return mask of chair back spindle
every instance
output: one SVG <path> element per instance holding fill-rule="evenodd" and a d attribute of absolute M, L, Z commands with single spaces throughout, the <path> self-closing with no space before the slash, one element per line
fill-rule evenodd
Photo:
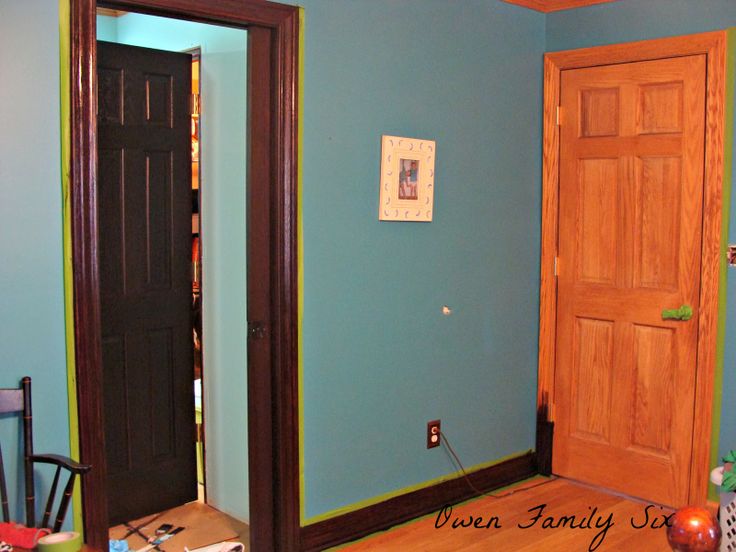
<path fill-rule="evenodd" d="M 55 497 L 61 470 L 61 466 L 57 466 L 51 488 L 50 489 L 48 498 L 45 509 L 43 518 L 41 523 L 41 527 L 48 527 L 48 526 Z"/>
<path fill-rule="evenodd" d="M 34 465 L 38 463 L 55 465 L 56 470 L 44 511 L 41 527 L 48 528 L 51 519 L 53 506 L 55 501 L 62 468 L 69 473 L 59 504 L 53 529 L 54 533 L 60 531 L 68 509 L 77 475 L 82 476 L 90 470 L 90 466 L 81 464 L 63 456 L 51 454 L 34 454 L 33 443 L 31 388 L 31 377 L 23 377 L 20 388 L 12 389 L 0 389 L 0 414 L 9 413 L 22 413 L 23 443 L 23 464 L 24 470 L 26 523 L 27 527 L 36 527 L 35 504 Z M 0 447 L 0 501 L 2 505 L 3 522 L 10 522 L 7 490 L 2 451 Z"/>
<path fill-rule="evenodd" d="M 33 464 L 31 460 L 33 453 L 32 409 L 31 394 L 31 378 L 26 376 L 21 381 L 23 392 L 23 423 L 24 445 L 24 460 L 26 507 L 26 525 L 29 527 L 35 527 L 35 504 L 34 483 Z"/>
<path fill-rule="evenodd" d="M 7 491 L 4 468 L 2 449 L 0 444 L 0 501 L 2 504 L 2 509 L 3 521 L 7 523 L 10 521 L 9 516 L 9 512 Z"/>

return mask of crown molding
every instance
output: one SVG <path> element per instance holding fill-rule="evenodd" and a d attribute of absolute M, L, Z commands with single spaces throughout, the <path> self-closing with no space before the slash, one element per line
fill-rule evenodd
<path fill-rule="evenodd" d="M 619 0 L 502 0 L 504 2 L 517 5 L 545 13 L 577 8 L 598 4 L 613 2 Z"/>

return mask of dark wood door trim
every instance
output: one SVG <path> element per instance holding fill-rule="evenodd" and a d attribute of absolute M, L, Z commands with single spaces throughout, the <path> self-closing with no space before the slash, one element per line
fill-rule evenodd
<path fill-rule="evenodd" d="M 260 551 L 295 550 L 299 547 L 299 509 L 297 335 L 297 132 L 298 8 L 261 0 L 123 0 L 103 2 L 106 7 L 248 28 L 249 73 L 248 88 L 249 134 L 248 201 L 258 201 L 267 240 L 250 240 L 248 264 L 258 268 L 269 300 L 249 306 L 249 319 L 266 323 L 262 339 L 249 339 L 249 350 L 266 364 L 249 366 L 249 409 L 251 536 L 251 549 Z M 81 461 L 94 465 L 82 488 L 86 540 L 95 550 L 107 549 L 106 469 L 103 424 L 100 337 L 100 318 L 96 170 L 96 2 L 92 0 L 71 0 L 71 96 L 72 138 L 71 187 L 76 365 Z M 252 285 L 249 271 L 249 305 Z"/>

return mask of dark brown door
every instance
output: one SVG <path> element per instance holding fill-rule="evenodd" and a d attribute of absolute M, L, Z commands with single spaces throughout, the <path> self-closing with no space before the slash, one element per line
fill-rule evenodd
<path fill-rule="evenodd" d="M 191 84 L 191 57 L 186 55 L 98 41 L 98 176 L 101 312 L 105 432 L 108 469 L 108 499 L 111 525 L 196 500 L 195 431 L 193 372 L 191 250 L 191 148 L 189 141 L 189 91 Z"/>

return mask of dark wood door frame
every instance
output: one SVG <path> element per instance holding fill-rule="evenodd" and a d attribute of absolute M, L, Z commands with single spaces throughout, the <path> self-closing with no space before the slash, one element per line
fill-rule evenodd
<path fill-rule="evenodd" d="M 298 550 L 299 546 L 299 508 L 297 342 L 297 132 L 298 8 L 259 0 L 117 0 L 103 2 L 107 7 L 248 29 L 248 203 L 259 207 L 248 211 L 248 320 L 262 325 L 248 340 L 248 407 L 251 549 L 261 552 Z M 105 550 L 108 544 L 106 477 L 102 401 L 98 237 L 96 179 L 96 0 L 71 0 L 71 85 L 72 143 L 71 184 L 75 342 L 81 461 L 94 465 L 82 487 L 83 513 L 86 540 L 94 549 Z"/>

